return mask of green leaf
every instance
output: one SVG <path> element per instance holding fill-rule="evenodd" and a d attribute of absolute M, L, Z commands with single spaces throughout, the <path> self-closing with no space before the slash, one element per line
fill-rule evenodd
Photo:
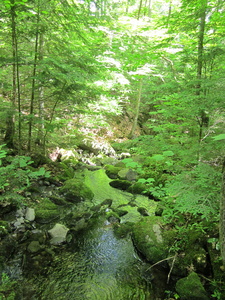
<path fill-rule="evenodd" d="M 163 156 L 169 156 L 167 157 L 172 156 L 174 155 L 173 151 L 167 150 L 169 151 L 164 151 L 163 154 Z"/>
<path fill-rule="evenodd" d="M 214 137 L 211 137 L 215 140 L 213 141 L 224 140 L 225 138 L 225 134 L 220 134 Z"/>
<path fill-rule="evenodd" d="M 153 159 L 156 161 L 160 161 L 164 160 L 165 157 L 164 156 L 160 154 L 155 154 L 157 155 L 153 155 L 152 158 Z"/>

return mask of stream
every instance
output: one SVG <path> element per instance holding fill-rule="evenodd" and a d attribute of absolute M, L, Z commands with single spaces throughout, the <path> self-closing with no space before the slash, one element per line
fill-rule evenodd
<path fill-rule="evenodd" d="M 143 195 L 135 195 L 113 188 L 109 184 L 110 180 L 106 175 L 103 169 L 95 171 L 85 171 L 85 184 L 94 191 L 94 198 L 91 205 L 85 202 L 79 203 L 71 209 L 79 212 L 80 206 L 86 213 L 90 207 L 101 203 L 108 198 L 112 203 L 109 208 L 104 208 L 106 213 L 96 215 L 91 225 L 82 230 L 72 233 L 70 242 L 55 248 L 54 253 L 49 248 L 49 254 L 54 259 L 47 264 L 48 258 L 48 252 L 46 252 L 47 256 L 42 256 L 40 261 L 38 254 L 34 254 L 40 265 L 40 272 L 33 273 L 31 264 L 31 272 L 24 277 L 21 267 L 23 264 L 23 254 L 17 256 L 7 268 L 6 272 L 11 278 L 20 280 L 22 284 L 23 296 L 20 300 L 102 300 L 149 300 L 162 299 L 158 292 L 164 291 L 163 282 L 163 272 L 159 274 L 153 274 L 150 270 L 150 264 L 140 258 L 135 249 L 132 241 L 130 235 L 122 238 L 117 237 L 114 233 L 113 226 L 107 219 L 107 213 L 122 207 L 127 213 L 120 218 L 120 223 L 137 222 L 143 218 L 137 209 L 141 206 L 145 208 L 149 213 L 154 215 L 156 205 L 154 201 Z"/>
<path fill-rule="evenodd" d="M 31 299 L 51 300 L 70 299 L 83 300 L 87 299 L 94 300 L 130 300 L 134 299 L 141 300 L 154 300 L 151 290 L 150 275 L 146 271 L 149 266 L 140 259 L 135 251 L 131 240 L 129 237 L 121 239 L 116 238 L 114 234 L 111 225 L 101 224 L 78 237 L 71 246 L 70 251 L 64 251 L 56 256 L 54 266 L 50 268 L 46 277 L 41 279 L 36 283 L 39 294 Z"/>

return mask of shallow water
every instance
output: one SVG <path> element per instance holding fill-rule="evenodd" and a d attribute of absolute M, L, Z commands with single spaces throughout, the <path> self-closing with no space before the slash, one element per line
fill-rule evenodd
<path fill-rule="evenodd" d="M 136 300 L 149 300 L 154 299 L 152 296 L 150 280 L 147 280 L 145 271 L 148 266 L 139 258 L 134 249 L 130 238 L 122 239 L 118 239 L 114 236 L 112 227 L 108 226 L 93 229 L 84 235 L 79 237 L 74 243 L 70 252 L 64 252 L 56 257 L 54 268 L 49 269 L 48 276 L 44 279 L 40 280 L 37 284 L 39 292 L 37 298 L 44 300 L 59 299 L 96 300 Z"/>

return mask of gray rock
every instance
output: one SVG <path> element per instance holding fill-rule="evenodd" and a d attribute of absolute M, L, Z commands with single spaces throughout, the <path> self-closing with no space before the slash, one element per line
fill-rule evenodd
<path fill-rule="evenodd" d="M 39 241 L 33 241 L 28 245 L 27 250 L 31 253 L 35 253 L 41 250 L 42 250 L 43 247 L 40 245 Z"/>
<path fill-rule="evenodd" d="M 32 208 L 27 207 L 26 210 L 25 215 L 25 219 L 29 221 L 34 221 L 35 219 L 35 210 Z"/>
<path fill-rule="evenodd" d="M 24 218 L 22 217 L 18 217 L 20 218 L 17 218 L 15 222 L 13 224 L 16 228 L 20 228 L 24 223 Z"/>
<path fill-rule="evenodd" d="M 131 169 L 125 168 L 123 169 L 118 172 L 118 176 L 122 179 L 130 181 L 134 181 L 137 180 L 138 176 L 137 172 L 136 172 Z"/>
<path fill-rule="evenodd" d="M 48 231 L 48 232 L 52 239 L 50 241 L 51 244 L 55 245 L 60 244 L 66 241 L 67 232 L 70 230 L 64 225 L 60 224 L 57 223 L 53 228 Z"/>
<path fill-rule="evenodd" d="M 25 212 L 24 208 L 21 208 L 17 210 L 16 213 L 16 217 L 18 217 L 19 218 L 24 216 Z"/>

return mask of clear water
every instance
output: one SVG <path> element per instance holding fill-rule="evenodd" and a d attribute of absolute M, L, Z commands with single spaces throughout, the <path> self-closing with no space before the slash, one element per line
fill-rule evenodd
<path fill-rule="evenodd" d="M 55 299 L 59 300 L 63 299 L 92 300 L 128 300 L 132 299 L 143 300 L 152 299 L 151 285 L 149 280 L 146 279 L 146 264 L 142 262 L 135 252 L 132 242 L 130 238 L 122 239 L 117 239 L 113 233 L 113 229 L 109 226 L 105 226 L 100 228 L 96 228 L 91 230 L 83 236 L 81 236 L 75 241 L 71 251 L 64 252 L 58 255 L 55 260 L 55 266 L 49 269 L 47 277 L 41 279 L 36 283 L 39 291 L 40 291 L 35 299 L 50 300 Z"/>

